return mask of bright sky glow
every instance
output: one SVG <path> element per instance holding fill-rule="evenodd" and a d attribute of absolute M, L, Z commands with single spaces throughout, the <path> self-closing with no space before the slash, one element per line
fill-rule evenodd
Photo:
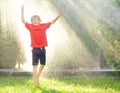
<path fill-rule="evenodd" d="M 7 24 L 8 25 L 12 28 L 10 29 L 17 29 L 17 31 L 15 32 L 13 32 L 15 37 L 18 37 L 18 42 L 20 42 L 20 45 L 25 49 L 26 63 L 22 66 L 22 64 L 20 65 L 26 70 L 32 70 L 31 51 L 30 42 L 31 44 L 29 31 L 25 28 L 24 24 L 22 24 L 21 19 L 21 5 L 24 4 L 25 8 L 25 20 L 28 22 L 30 22 L 31 16 L 36 14 L 39 15 L 43 23 L 52 21 L 57 15 L 58 13 L 58 11 L 52 3 L 47 1 L 48 0 L 7 0 L 7 2 L 4 0 L 2 0 L 0 6 L 1 15 L 2 29 L 3 29 L 3 31 Z M 89 62 L 90 61 L 86 58 L 89 58 L 91 62 L 94 61 L 95 61 L 92 57 L 89 51 L 82 40 L 81 41 L 81 37 L 79 37 L 70 25 L 65 21 L 64 17 L 61 17 L 58 21 L 47 30 L 48 47 L 46 47 L 47 51 L 47 64 L 49 65 L 50 63 L 56 55 L 57 53 L 55 52 L 60 52 L 60 55 L 57 55 L 58 57 L 62 59 L 61 57 L 66 57 L 71 58 L 72 56 L 76 56 L 77 61 L 83 62 L 83 65 L 85 62 Z M 75 10 L 73 15 L 74 17 L 81 26 L 85 26 L 85 30 L 94 38 L 98 37 L 98 41 L 101 40 L 102 44 L 109 44 L 102 36 L 101 34 L 102 28 L 99 28 L 99 25 L 96 25 L 96 18 L 100 16 L 97 11 L 92 7 L 92 3 L 90 2 L 94 2 L 96 5 L 96 6 L 100 4 L 102 5 L 104 0 L 81 0 L 81 6 L 79 7 L 75 5 L 74 0 L 68 0 L 68 1 L 70 5 L 69 7 Z M 93 31 L 94 27 L 97 28 L 95 33 L 94 31 Z M 82 19 L 80 20 L 78 20 L 79 16 Z M 76 52 L 80 52 L 78 56 Z M 81 21 L 82 20 L 85 23 L 81 23 Z M 19 64 L 16 64 L 16 68 L 18 65 Z M 6 31 L 3 32 L 6 33 Z M 65 0 L 61 1 L 62 2 Z M 89 14 L 88 12 L 89 10 Z M 62 54 L 61 52 L 62 50 Z"/>
<path fill-rule="evenodd" d="M 22 23 L 21 20 L 21 5 L 24 4 L 25 6 L 25 20 L 28 22 L 30 22 L 30 19 L 32 15 L 37 14 L 41 17 L 43 23 L 44 22 L 48 22 L 52 20 L 57 16 L 58 12 L 55 7 L 45 0 L 38 1 L 40 2 L 38 3 L 33 1 L 35 0 L 24 0 L 24 3 L 23 0 L 8 0 L 8 2 L 6 2 L 3 0 L 2 3 L 1 9 L 6 9 L 6 11 L 2 10 L 2 16 L 5 15 L 7 15 L 8 19 L 7 19 L 3 17 L 3 22 L 2 22 L 3 27 L 6 25 L 5 20 L 9 20 L 9 24 L 12 24 L 13 28 L 15 24 L 18 31 L 19 32 L 14 32 L 16 37 L 20 38 L 19 39 L 20 44 L 24 47 L 25 51 L 25 53 L 27 61 L 23 66 L 23 69 L 28 70 L 32 70 L 31 61 L 31 53 L 30 40 L 30 36 L 29 32 Z M 81 56 L 81 61 L 83 60 L 84 61 L 86 59 L 82 59 L 85 55 L 91 55 L 86 51 L 88 51 L 85 46 L 80 39 L 80 38 L 77 37 L 75 33 L 72 29 L 66 22 L 62 17 L 57 21 L 57 22 L 48 29 L 47 34 L 49 47 L 45 48 L 47 49 L 47 60 L 48 58 L 47 64 L 49 65 L 50 60 L 53 60 L 54 55 L 55 57 L 55 52 L 59 50 L 57 49 L 60 48 L 68 52 L 65 52 L 65 55 L 70 55 L 72 56 L 73 54 L 69 48 L 69 47 L 73 48 L 71 46 L 72 42 L 74 44 L 76 44 L 76 45 L 75 49 L 78 46 L 81 51 L 80 55 L 78 56 Z M 18 65 L 19 64 L 16 64 L 16 68 Z M 81 43 L 78 43 L 79 42 Z"/>

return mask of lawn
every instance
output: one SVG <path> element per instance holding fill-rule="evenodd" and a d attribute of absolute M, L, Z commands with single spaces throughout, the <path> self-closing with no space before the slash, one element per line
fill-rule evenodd
<path fill-rule="evenodd" d="M 33 78 L 31 77 L 9 77 L 4 76 L 0 77 L 0 93 L 120 93 L 120 82 L 119 80 L 115 80 L 114 77 L 96 76 L 72 76 L 50 77 L 42 77 L 40 80 L 40 86 L 39 84 L 36 88 L 33 84 Z"/>

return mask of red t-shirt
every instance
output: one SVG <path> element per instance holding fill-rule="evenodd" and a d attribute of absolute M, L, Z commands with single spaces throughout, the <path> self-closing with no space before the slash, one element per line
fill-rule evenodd
<path fill-rule="evenodd" d="M 36 26 L 32 24 L 28 23 L 25 24 L 25 27 L 30 31 L 31 41 L 31 47 L 34 48 L 40 48 L 44 47 L 48 45 L 47 41 L 46 32 L 47 28 L 49 28 L 51 24 L 50 22 L 48 23 L 41 24 L 37 26 Z"/>

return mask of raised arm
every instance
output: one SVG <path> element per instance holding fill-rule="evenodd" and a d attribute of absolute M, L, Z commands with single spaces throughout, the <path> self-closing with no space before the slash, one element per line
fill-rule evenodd
<path fill-rule="evenodd" d="M 24 5 L 22 5 L 21 10 L 21 20 L 25 25 L 26 23 L 26 22 L 24 18 Z"/>
<path fill-rule="evenodd" d="M 62 15 L 62 12 L 60 11 L 58 16 L 50 22 L 52 23 L 50 24 L 54 24 Z"/>

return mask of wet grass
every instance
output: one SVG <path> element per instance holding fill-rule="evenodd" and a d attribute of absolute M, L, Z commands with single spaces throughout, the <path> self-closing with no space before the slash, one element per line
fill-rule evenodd
<path fill-rule="evenodd" d="M 99 76 L 101 77 L 95 76 L 72 76 L 56 77 L 42 77 L 40 80 L 40 86 L 39 84 L 36 88 L 33 84 L 33 78 L 31 77 L 9 77 L 3 76 L 1 77 L 0 78 L 0 93 L 120 93 L 120 82 L 119 80 L 115 80 L 114 77 L 109 77 Z"/>

